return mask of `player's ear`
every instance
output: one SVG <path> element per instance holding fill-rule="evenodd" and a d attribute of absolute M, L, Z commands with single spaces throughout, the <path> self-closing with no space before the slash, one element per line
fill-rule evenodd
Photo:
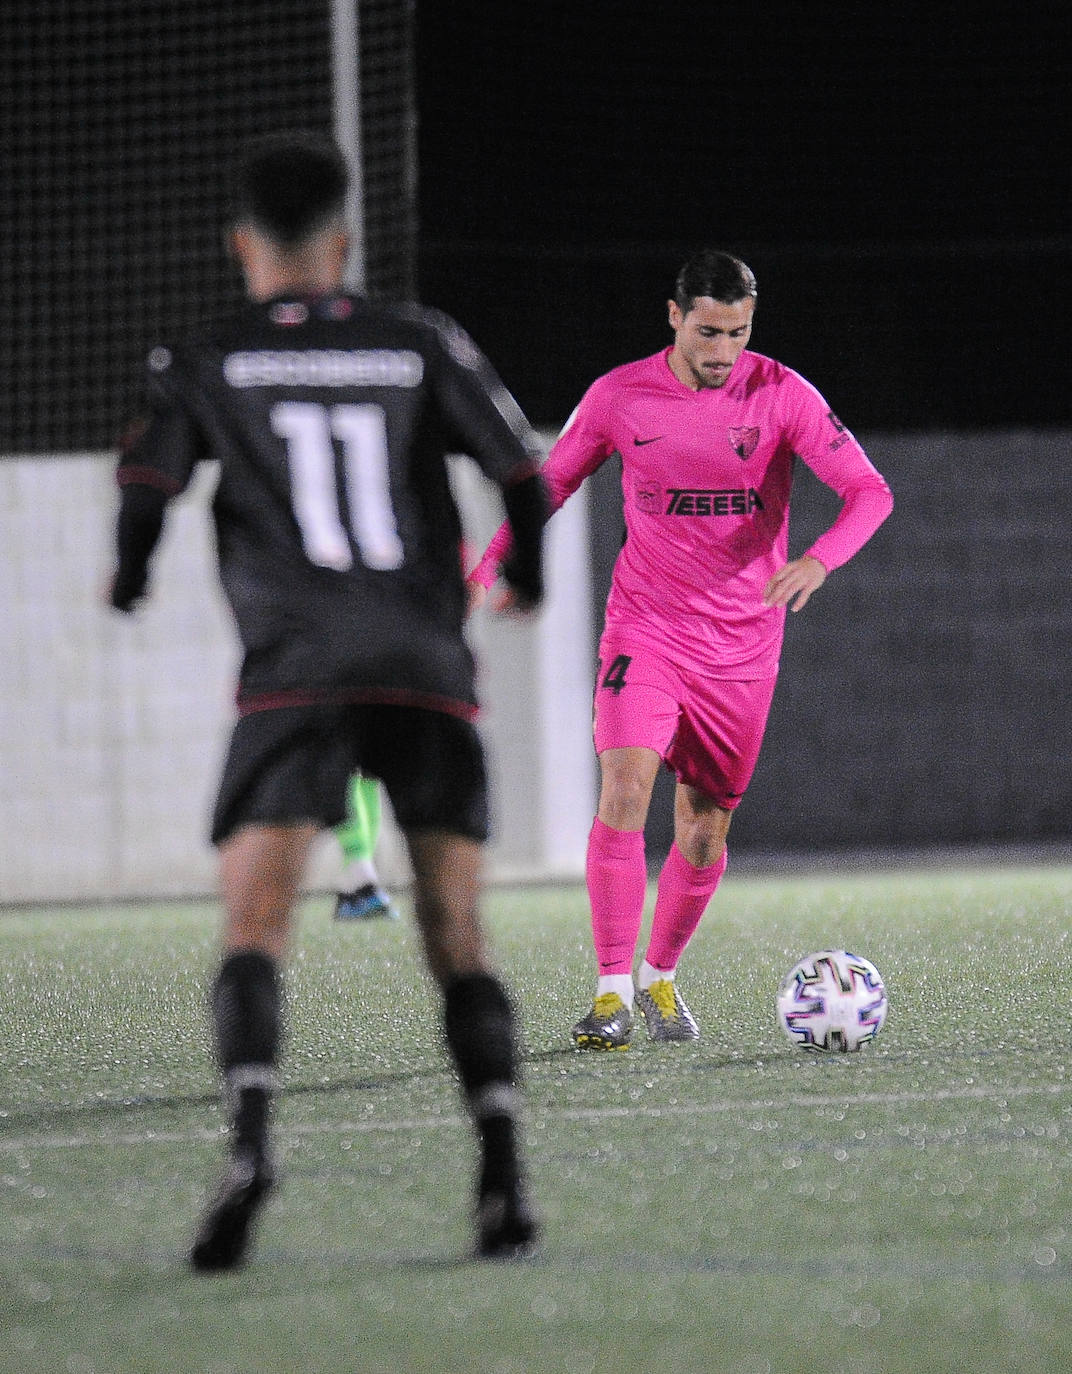
<path fill-rule="evenodd" d="M 340 271 L 344 268 L 349 256 L 351 245 L 351 236 L 348 231 L 341 229 L 333 232 L 331 243 L 333 253 L 339 266 Z"/>
<path fill-rule="evenodd" d="M 245 260 L 248 250 L 248 233 L 239 225 L 231 225 L 224 231 L 224 247 L 228 257 L 240 266 Z"/>
<path fill-rule="evenodd" d="M 667 302 L 668 308 L 668 318 L 671 329 L 676 333 L 681 328 L 684 318 L 684 316 L 678 304 L 675 300 L 671 299 Z"/>

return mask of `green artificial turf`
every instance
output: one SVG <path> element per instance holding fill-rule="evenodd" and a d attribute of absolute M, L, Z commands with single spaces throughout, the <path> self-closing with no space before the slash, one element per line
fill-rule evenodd
<path fill-rule="evenodd" d="M 328 898 L 308 899 L 288 976 L 289 1034 L 276 1130 L 283 1176 L 246 1269 L 216 1278 L 189 1273 L 184 1251 L 224 1149 L 204 996 L 215 962 L 217 915 L 210 903 L 0 913 L 0 1372 L 240 1374 L 256 1371 L 485 1374 L 592 1374 L 622 1370 L 914 1374 L 937 1370 L 1066 1371 L 1072 1367 L 1072 1090 L 1069 1082 L 1072 868 L 993 868 L 726 878 L 679 970 L 682 990 L 704 1033 L 695 1045 L 657 1046 L 641 1030 L 628 1053 L 574 1052 L 568 1032 L 593 995 L 586 898 L 580 886 L 491 890 L 485 902 L 496 956 L 520 1004 L 527 1112 L 524 1133 L 545 1234 L 536 1258 L 516 1265 L 469 1260 L 474 1146 L 438 1033 L 438 1003 L 420 963 L 411 921 L 334 924 Z M 778 979 L 801 955 L 823 947 L 848 947 L 876 962 L 886 980 L 891 1012 L 878 1040 L 854 1056 L 810 1056 L 787 1043 L 773 1016 Z"/>

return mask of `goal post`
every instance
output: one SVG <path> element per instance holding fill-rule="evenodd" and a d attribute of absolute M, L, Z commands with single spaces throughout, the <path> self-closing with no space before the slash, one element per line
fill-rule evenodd
<path fill-rule="evenodd" d="M 345 282 L 349 290 L 364 293 L 366 286 L 365 221 L 363 187 L 363 153 L 360 66 L 360 34 L 358 18 L 358 0 L 331 0 L 331 39 L 333 118 L 336 139 L 351 169 L 352 179 L 347 205 L 347 217 L 351 238 L 350 253 L 346 268 Z"/>
<path fill-rule="evenodd" d="M 347 281 L 351 288 L 378 298 L 413 299 L 417 289 L 417 109 L 414 72 L 415 0 L 330 0 L 330 32 L 334 132 L 354 174 L 348 210 L 352 242 Z"/>

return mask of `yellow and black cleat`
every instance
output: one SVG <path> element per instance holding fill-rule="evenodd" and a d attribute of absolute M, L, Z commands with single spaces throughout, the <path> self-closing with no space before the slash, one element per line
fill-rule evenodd
<path fill-rule="evenodd" d="M 629 1048 L 634 1023 L 632 1011 L 618 994 L 612 992 L 596 996 L 591 1010 L 574 1028 L 572 1033 L 574 1044 L 579 1048 L 606 1050 L 624 1050 Z"/>

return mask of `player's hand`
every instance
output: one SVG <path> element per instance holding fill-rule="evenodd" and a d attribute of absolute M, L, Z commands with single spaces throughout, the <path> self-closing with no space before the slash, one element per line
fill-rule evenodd
<path fill-rule="evenodd" d="M 819 560 L 808 554 L 788 563 L 771 578 L 765 589 L 763 599 L 765 606 L 787 606 L 793 613 L 803 609 L 810 597 L 826 580 L 827 570 Z"/>
<path fill-rule="evenodd" d="M 503 582 L 493 592 L 471 576 L 466 582 L 467 596 L 467 618 L 482 606 L 486 604 L 491 612 L 498 615 L 505 615 L 511 618 L 524 618 L 539 609 L 540 601 L 527 596 L 507 582 Z"/>
<path fill-rule="evenodd" d="M 471 614 L 481 606 L 486 604 L 489 611 L 497 615 L 502 615 L 512 619 L 526 619 L 538 609 L 540 605 L 524 595 L 516 589 L 504 583 L 492 591 L 476 583 L 477 591 L 470 589 L 467 616 Z"/>
<path fill-rule="evenodd" d="M 540 603 L 525 596 L 517 589 L 505 583 L 491 597 L 490 608 L 493 613 L 511 618 L 525 618 L 537 610 Z"/>
<path fill-rule="evenodd" d="M 466 615 L 467 619 L 483 605 L 489 596 L 489 589 L 473 577 L 466 579 L 466 590 L 467 600 Z"/>
<path fill-rule="evenodd" d="M 516 591 L 507 585 L 502 586 L 493 593 L 481 583 L 470 578 L 467 582 L 467 618 L 486 603 L 489 610 L 496 614 L 504 614 L 510 616 L 520 616 L 526 614 L 530 607 L 522 599 Z"/>
<path fill-rule="evenodd" d="M 101 590 L 101 599 L 107 607 L 124 614 L 132 614 L 137 608 L 145 593 L 144 583 L 139 587 L 122 585 L 118 571 L 112 573 Z"/>

